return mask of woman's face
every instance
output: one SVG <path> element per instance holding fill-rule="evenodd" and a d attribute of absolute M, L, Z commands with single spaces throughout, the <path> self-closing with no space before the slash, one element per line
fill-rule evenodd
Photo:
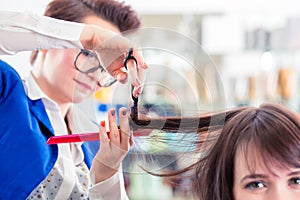
<path fill-rule="evenodd" d="M 235 162 L 234 177 L 233 194 L 235 200 L 286 200 L 284 199 L 293 200 L 300 199 L 300 168 L 295 168 L 285 167 L 279 166 L 275 164 L 269 167 L 271 169 L 267 169 L 264 163 L 257 153 L 250 153 L 246 156 L 239 151 L 236 156 Z M 251 170 L 253 167 L 254 170 L 249 171 L 249 163 Z M 251 164 L 255 163 L 254 168 Z"/>
<path fill-rule="evenodd" d="M 96 79 L 92 74 L 86 75 L 80 72 L 75 68 L 74 64 L 74 60 L 76 56 L 80 51 L 80 49 L 70 49 L 66 50 L 62 49 L 55 49 L 51 50 L 40 51 L 41 57 L 41 64 L 37 64 L 33 69 L 33 73 L 36 80 L 39 85 L 46 94 L 49 97 L 55 101 L 59 104 L 72 102 L 76 103 L 80 102 L 92 94 L 97 88 L 97 83 Z M 89 16 L 83 19 L 83 23 L 97 25 L 110 30 L 120 33 L 117 27 L 99 17 L 95 16 Z"/>

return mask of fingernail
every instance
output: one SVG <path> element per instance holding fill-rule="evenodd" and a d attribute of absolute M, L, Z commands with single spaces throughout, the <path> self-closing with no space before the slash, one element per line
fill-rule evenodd
<path fill-rule="evenodd" d="M 148 66 L 144 61 L 143 66 L 145 70 L 146 68 L 147 70 Z"/>
<path fill-rule="evenodd" d="M 105 124 L 105 120 L 104 120 L 100 122 L 100 125 L 103 127 L 107 126 Z"/>
<path fill-rule="evenodd" d="M 111 110 L 111 115 L 114 116 L 115 114 L 115 110 Z"/>
<path fill-rule="evenodd" d="M 126 116 L 127 114 L 127 110 L 123 110 L 122 112 L 123 116 Z"/>

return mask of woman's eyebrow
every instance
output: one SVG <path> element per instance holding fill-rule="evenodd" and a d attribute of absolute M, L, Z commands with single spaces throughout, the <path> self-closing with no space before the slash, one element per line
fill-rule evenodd
<path fill-rule="evenodd" d="M 300 170 L 298 171 L 293 171 L 287 174 L 287 176 L 289 176 L 300 175 Z"/>
<path fill-rule="evenodd" d="M 265 179 L 269 177 L 268 176 L 263 174 L 249 174 L 251 175 L 247 175 L 242 178 L 240 182 L 241 183 L 242 183 L 247 179 L 254 179 L 261 178 Z M 300 174 L 300 171 L 299 172 Z"/>

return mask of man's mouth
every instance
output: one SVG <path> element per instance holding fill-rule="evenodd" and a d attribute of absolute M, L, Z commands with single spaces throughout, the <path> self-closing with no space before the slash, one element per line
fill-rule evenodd
<path fill-rule="evenodd" d="M 73 80 L 79 85 L 86 90 L 92 91 L 93 89 L 90 85 L 83 82 L 79 81 L 75 79 Z"/>

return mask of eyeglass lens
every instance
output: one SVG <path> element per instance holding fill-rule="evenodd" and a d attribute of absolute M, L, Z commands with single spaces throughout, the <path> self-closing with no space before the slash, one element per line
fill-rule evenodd
<path fill-rule="evenodd" d="M 98 80 L 98 85 L 101 87 L 107 87 L 111 85 L 116 82 L 116 79 L 114 78 L 102 67 L 98 58 L 97 55 L 90 51 L 86 50 L 81 50 L 81 51 L 76 58 L 75 63 L 76 68 L 81 72 L 87 74 L 97 72 Z"/>
<path fill-rule="evenodd" d="M 89 73 L 90 71 L 90 69 L 97 68 L 95 69 L 99 68 L 100 64 L 100 63 L 97 57 L 94 53 L 88 51 L 82 50 L 78 56 L 76 62 L 76 66 L 80 72 Z"/>

